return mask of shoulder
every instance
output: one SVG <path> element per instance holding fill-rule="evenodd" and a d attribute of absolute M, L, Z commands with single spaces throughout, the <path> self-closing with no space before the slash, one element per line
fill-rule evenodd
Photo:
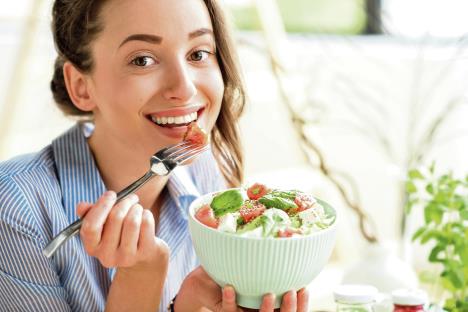
<path fill-rule="evenodd" d="M 0 177 L 11 177 L 20 176 L 36 170 L 49 169 L 54 166 L 52 147 L 49 145 L 40 151 L 36 153 L 26 154 L 18 156 L 6 161 L 0 162 Z"/>
<path fill-rule="evenodd" d="M 58 183 L 55 172 L 55 167 L 53 159 L 51 147 L 49 146 L 37 153 L 19 156 L 4 162 L 0 162 L 0 222 L 26 234 L 36 237 L 41 236 L 36 227 L 41 206 L 44 202 L 45 194 L 49 194 L 58 189 Z"/>

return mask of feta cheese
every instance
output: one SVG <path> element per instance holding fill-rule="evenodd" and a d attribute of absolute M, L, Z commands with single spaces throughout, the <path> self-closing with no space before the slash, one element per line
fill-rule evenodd
<path fill-rule="evenodd" d="M 239 216 L 239 213 L 228 213 L 223 216 L 219 218 L 219 224 L 217 229 L 224 232 L 235 233 L 237 228 L 237 220 Z"/>
<path fill-rule="evenodd" d="M 312 208 L 307 209 L 298 213 L 299 218 L 302 220 L 303 225 L 312 225 L 322 219 L 324 211 L 322 206 L 316 203 L 317 204 L 314 204 Z"/>

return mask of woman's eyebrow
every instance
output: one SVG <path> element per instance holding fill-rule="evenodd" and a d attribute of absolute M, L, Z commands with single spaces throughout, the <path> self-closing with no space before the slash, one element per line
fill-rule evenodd
<path fill-rule="evenodd" d="M 119 48 L 129 41 L 143 41 L 155 44 L 159 44 L 163 41 L 162 37 L 154 35 L 148 34 L 133 34 L 124 39 L 120 45 L 119 44 Z"/>
<path fill-rule="evenodd" d="M 154 44 L 159 44 L 162 42 L 163 38 L 160 36 L 149 34 L 132 34 L 123 40 L 121 44 L 120 43 L 119 48 L 129 41 L 141 41 L 148 42 Z M 207 28 L 201 28 L 189 33 L 188 38 L 191 39 L 207 34 L 213 36 L 213 32 L 211 29 Z"/>
<path fill-rule="evenodd" d="M 211 29 L 207 28 L 201 28 L 189 33 L 188 38 L 191 39 L 207 34 L 213 36 L 213 31 Z"/>

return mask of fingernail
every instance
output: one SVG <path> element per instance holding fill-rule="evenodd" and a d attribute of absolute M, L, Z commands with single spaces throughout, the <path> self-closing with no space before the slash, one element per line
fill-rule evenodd
<path fill-rule="evenodd" d="M 117 194 L 113 191 L 106 191 L 104 195 L 109 199 L 115 199 L 116 195 Z"/>
<path fill-rule="evenodd" d="M 229 300 L 232 299 L 233 299 L 234 295 L 234 288 L 232 286 L 228 285 L 226 285 L 223 289 L 223 291 L 225 298 Z"/>

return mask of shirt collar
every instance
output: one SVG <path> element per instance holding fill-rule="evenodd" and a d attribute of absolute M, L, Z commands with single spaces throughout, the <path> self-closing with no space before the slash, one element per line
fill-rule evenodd
<path fill-rule="evenodd" d="M 95 202 L 104 193 L 106 189 L 95 162 L 87 141 L 87 137 L 92 131 L 89 124 L 77 123 L 75 126 L 52 142 L 52 147 L 56 164 L 57 172 L 61 187 L 64 209 L 70 223 L 78 218 L 76 214 L 76 206 L 80 201 Z"/>

